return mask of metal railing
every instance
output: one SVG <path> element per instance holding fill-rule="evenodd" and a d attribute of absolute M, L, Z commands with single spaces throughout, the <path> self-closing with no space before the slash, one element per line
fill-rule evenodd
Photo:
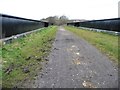
<path fill-rule="evenodd" d="M 115 31 L 120 32 L 119 29 L 120 31 L 120 18 L 114 18 L 112 19 L 107 19 L 99 20 L 95 20 L 80 22 L 75 22 L 67 23 L 67 25 L 71 25 L 79 27 L 85 27 L 90 28 L 101 29 L 111 31 Z"/>
<path fill-rule="evenodd" d="M 3 14 L 1 14 L 0 17 L 0 21 L 1 23 L 0 24 L 2 28 L 0 30 L 2 34 L 0 34 L 0 38 L 4 38 L 9 37 L 13 35 L 15 35 L 23 33 L 34 30 L 40 28 L 49 26 L 49 23 L 48 22 L 44 22 L 42 21 L 29 19 L 17 17 Z"/>

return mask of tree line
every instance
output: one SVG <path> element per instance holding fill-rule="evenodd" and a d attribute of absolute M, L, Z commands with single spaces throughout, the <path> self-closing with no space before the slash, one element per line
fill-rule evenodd
<path fill-rule="evenodd" d="M 55 25 L 62 25 L 66 24 L 69 20 L 68 17 L 67 17 L 63 15 L 64 16 L 57 17 L 59 16 L 51 16 L 44 19 L 41 19 L 47 21 L 52 24 Z"/>

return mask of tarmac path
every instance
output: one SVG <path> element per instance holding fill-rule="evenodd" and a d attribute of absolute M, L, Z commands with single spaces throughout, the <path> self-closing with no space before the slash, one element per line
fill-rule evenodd
<path fill-rule="evenodd" d="M 117 88 L 118 86 L 118 70 L 116 65 L 111 61 L 110 61 L 108 57 L 107 57 L 98 50 L 93 46 L 83 39 L 79 37 L 78 37 L 69 31 L 65 30 L 63 27 L 59 27 L 58 32 L 57 31 L 55 42 L 53 43 L 53 47 L 51 52 L 48 58 L 49 60 L 47 64 L 43 67 L 43 69 L 36 78 L 34 84 L 30 85 L 30 87 L 37 88 Z"/>

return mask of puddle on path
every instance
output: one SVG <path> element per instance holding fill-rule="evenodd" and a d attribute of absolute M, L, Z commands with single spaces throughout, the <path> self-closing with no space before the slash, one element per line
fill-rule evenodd
<path fill-rule="evenodd" d="M 77 47 L 74 45 L 72 45 L 72 48 Z"/>
<path fill-rule="evenodd" d="M 79 59 L 75 59 L 77 60 L 73 60 L 73 63 L 77 65 L 80 65 L 81 64 Z"/>
<path fill-rule="evenodd" d="M 93 85 L 93 83 L 89 81 L 85 81 L 81 84 L 86 88 L 87 88 L 98 88 L 94 86 L 96 85 Z"/>
<path fill-rule="evenodd" d="M 78 52 L 74 54 L 79 55 L 81 54 Z"/>
<path fill-rule="evenodd" d="M 66 30 L 61 28 L 60 31 L 64 31 Z"/>

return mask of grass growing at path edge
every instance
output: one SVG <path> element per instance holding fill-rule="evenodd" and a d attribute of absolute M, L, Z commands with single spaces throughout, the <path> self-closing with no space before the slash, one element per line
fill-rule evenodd
<path fill-rule="evenodd" d="M 37 71 L 41 69 L 42 69 L 41 62 L 46 60 L 46 58 L 48 55 L 52 46 L 52 44 L 54 40 L 56 34 L 57 28 L 56 26 L 52 26 L 47 28 L 46 28 L 39 31 L 31 34 L 26 37 L 17 39 L 13 43 L 9 44 L 3 45 L 2 50 L 2 64 L 3 62 L 2 69 L 2 87 L 5 87 L 10 88 L 18 86 L 23 84 L 25 81 L 30 79 L 31 80 L 37 75 Z"/>
<path fill-rule="evenodd" d="M 118 49 L 120 50 L 120 48 L 118 48 L 118 41 L 118 36 L 111 35 L 99 32 L 97 32 L 85 30 L 80 29 L 76 27 L 69 26 L 65 26 L 65 29 L 70 31 L 83 38 L 89 42 L 90 43 L 97 47 L 98 49 L 104 53 L 111 59 L 117 63 L 118 63 Z"/>

